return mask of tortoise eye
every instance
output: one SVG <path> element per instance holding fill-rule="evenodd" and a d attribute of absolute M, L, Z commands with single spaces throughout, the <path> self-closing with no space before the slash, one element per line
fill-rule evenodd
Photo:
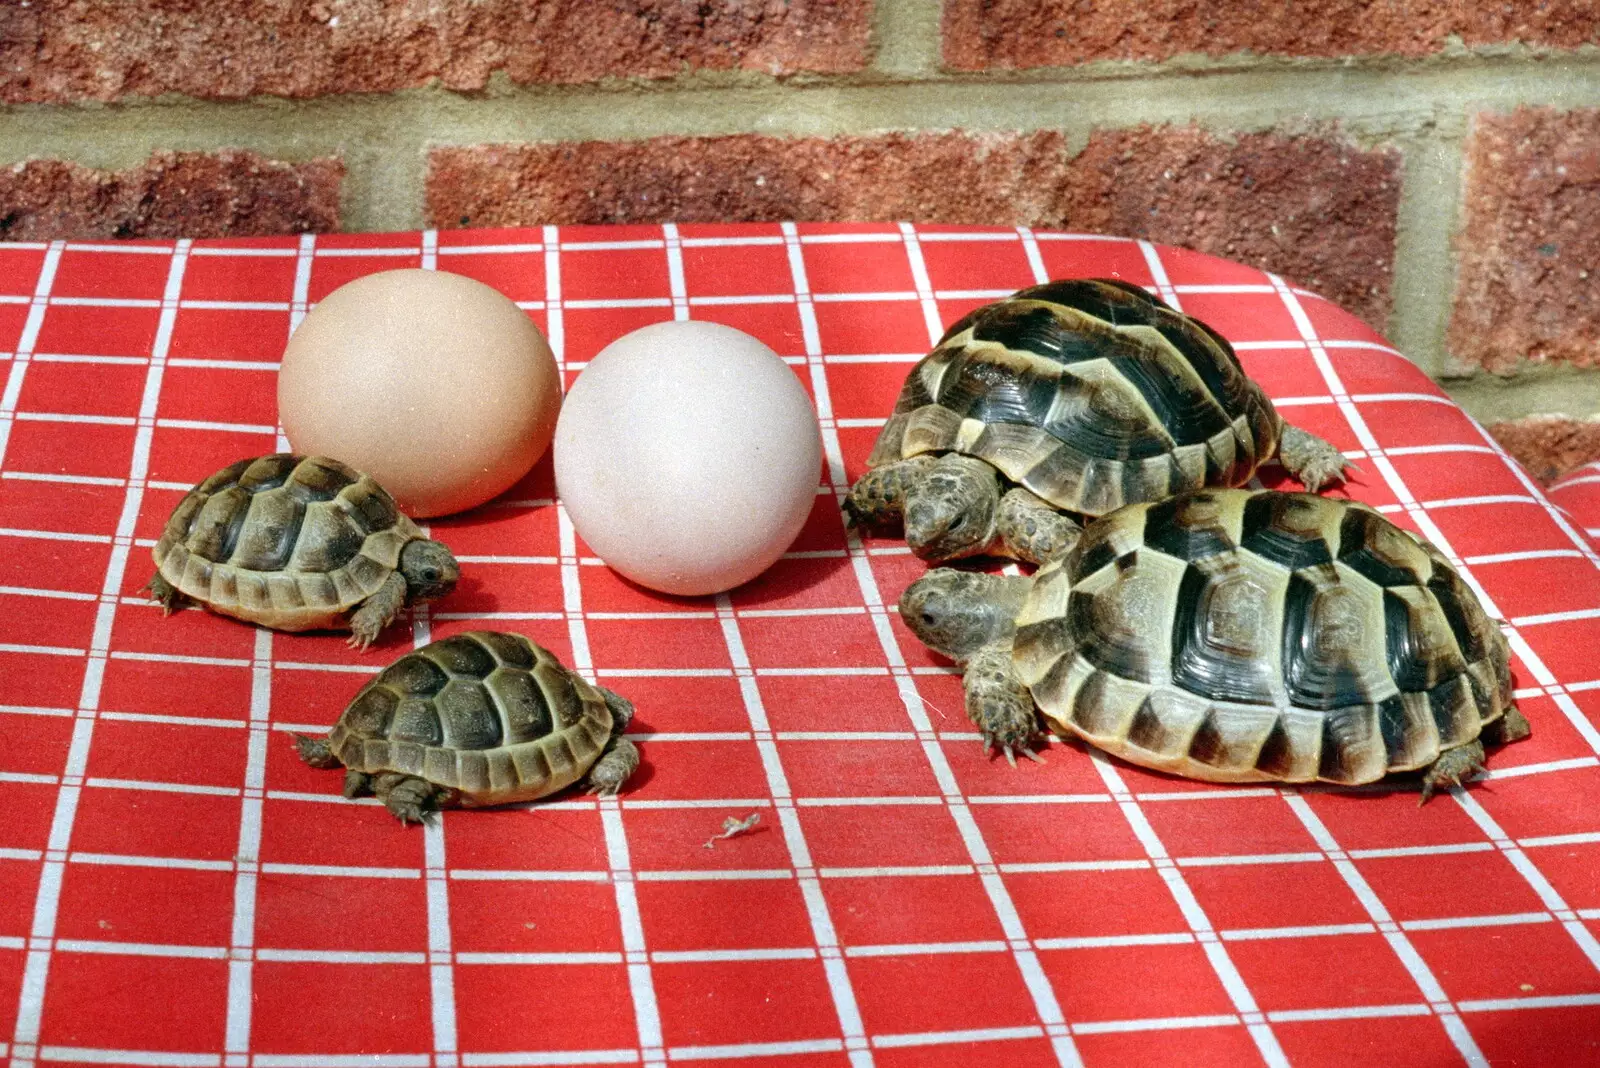
<path fill-rule="evenodd" d="M 927 611 L 921 612 L 921 621 L 924 625 L 931 626 L 936 623 L 936 618 L 933 613 Z"/>
<path fill-rule="evenodd" d="M 428 582 L 434 582 L 438 580 L 439 576 L 438 571 L 432 568 L 426 568 L 423 573 L 424 580 Z"/>

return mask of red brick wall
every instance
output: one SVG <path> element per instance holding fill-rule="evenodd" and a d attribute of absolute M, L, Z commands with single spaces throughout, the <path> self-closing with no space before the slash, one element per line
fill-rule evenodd
<path fill-rule="evenodd" d="M 278 0 L 203 5 L 186 0 L 0 2 L 0 126 L 62 118 L 141 151 L 113 153 L 125 166 L 95 169 L 107 146 L 56 137 L 42 154 L 18 134 L 0 172 L 0 238 L 230 235 L 339 228 L 351 217 L 438 226 L 717 219 L 907 219 L 1101 230 L 1186 245 L 1280 271 L 1410 340 L 1430 371 L 1536 377 L 1555 364 L 1588 369 L 1600 363 L 1600 62 L 1600 5 L 1593 0 L 1511 3 L 1452 0 L 1310 0 L 1292 5 L 1176 0 L 745 0 L 711 4 L 674 0 Z M 439 138 L 392 149 L 384 135 L 423 115 L 469 115 L 509 97 L 536 114 L 639 113 L 625 135 L 550 137 Z M 1571 420 L 1505 424 L 1501 437 L 1544 473 L 1600 450 L 1600 431 Z M 907 89 L 952 95 L 952 121 L 852 122 L 879 94 Z M 1345 70 L 1393 75 L 1393 115 L 1340 122 L 1338 73 Z M 1055 87 L 1062 102 L 1020 122 L 987 120 L 984 101 L 1015 85 Z M 1446 78 L 1454 70 L 1488 101 L 1444 108 L 1405 78 Z M 1260 90 L 1232 116 L 1225 96 L 1243 73 L 1283 84 L 1280 110 Z M 1334 95 L 1309 126 L 1293 95 L 1309 76 Z M 356 114 L 362 134 L 308 139 L 328 147 L 301 151 L 302 132 Z M 1214 101 L 1201 125 L 1184 116 L 1189 95 Z M 1410 271 L 1428 271 L 1436 307 L 1417 297 Z M 719 97 L 744 101 L 741 120 L 717 121 Z M 830 136 L 785 134 L 821 115 Z M 1431 151 L 1450 179 L 1410 163 Z M 1079 98 L 1102 101 L 1086 119 Z"/>

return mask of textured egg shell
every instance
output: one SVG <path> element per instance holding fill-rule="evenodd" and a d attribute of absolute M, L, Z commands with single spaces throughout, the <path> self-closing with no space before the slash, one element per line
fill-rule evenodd
<path fill-rule="evenodd" d="M 551 350 L 538 328 L 515 303 L 487 284 L 446 272 L 407 269 L 371 274 L 335 289 L 312 309 L 288 341 L 278 380 L 279 417 L 294 451 L 331 456 L 371 475 L 415 518 L 463 511 L 493 498 L 523 477 L 549 446 L 560 405 L 560 378 Z"/>
<path fill-rule="evenodd" d="M 554 463 L 557 488 L 578 533 L 609 566 L 634 582 L 675 595 L 700 595 L 728 590 L 761 574 L 792 544 L 814 504 L 820 471 L 820 439 L 814 408 L 796 376 L 770 348 L 743 332 L 720 324 L 682 321 L 650 325 L 614 341 L 585 368 L 568 394 L 555 434 Z"/>

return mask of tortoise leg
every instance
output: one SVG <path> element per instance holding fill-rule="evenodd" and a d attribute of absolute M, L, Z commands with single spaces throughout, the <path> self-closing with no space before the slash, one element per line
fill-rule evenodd
<path fill-rule="evenodd" d="M 1041 564 L 1070 550 L 1077 542 L 1082 532 L 1080 525 L 1033 493 L 1018 486 L 1002 496 L 997 514 L 997 530 L 1006 552 L 1014 558 L 1036 564 Z"/>
<path fill-rule="evenodd" d="M 592 792 L 602 797 L 614 797 L 637 768 L 640 761 L 639 751 L 632 742 L 615 734 L 582 781 L 582 785 L 586 792 Z"/>
<path fill-rule="evenodd" d="M 968 660 L 963 679 L 967 715 L 982 732 L 985 754 L 989 753 L 997 743 L 1008 761 L 1014 768 L 1016 751 L 1042 764 L 1043 760 L 1030 746 L 1040 732 L 1034 702 L 1030 693 L 1015 673 L 1009 644 L 997 644 L 981 649 Z"/>
<path fill-rule="evenodd" d="M 342 791 L 344 798 L 352 799 L 372 794 L 372 776 L 367 773 L 352 769 L 348 769 L 345 776 Z"/>
<path fill-rule="evenodd" d="M 397 572 L 391 574 L 380 589 L 365 600 L 350 617 L 351 636 L 347 643 L 364 651 L 376 640 L 381 631 L 392 622 L 406 602 L 406 582 L 403 576 Z"/>
<path fill-rule="evenodd" d="M 308 765 L 315 768 L 324 769 L 339 766 L 341 762 L 333 755 L 325 738 L 316 738 L 296 733 L 294 736 L 299 756 Z"/>
<path fill-rule="evenodd" d="M 1278 448 L 1278 458 L 1284 467 L 1305 486 L 1306 490 L 1313 493 L 1333 481 L 1344 481 L 1346 469 L 1355 466 L 1344 459 L 1341 452 L 1330 443 L 1297 427 L 1285 423 Z"/>
<path fill-rule="evenodd" d="M 403 823 L 427 823 L 437 808 L 441 792 L 432 784 L 422 779 L 393 772 L 385 772 L 371 778 L 372 791 L 391 813 Z"/>
<path fill-rule="evenodd" d="M 848 527 L 852 529 L 860 527 L 872 528 L 902 518 L 905 498 L 909 485 L 922 477 L 934 461 L 929 456 L 918 456 L 893 462 L 867 472 L 852 486 L 841 507 Z"/>
<path fill-rule="evenodd" d="M 1463 785 L 1462 779 L 1475 771 L 1484 770 L 1484 748 L 1480 741 L 1475 740 L 1469 743 L 1446 750 L 1423 772 L 1422 791 L 1419 806 L 1426 803 L 1437 789 L 1449 784 L 1459 787 Z"/>
<path fill-rule="evenodd" d="M 163 615 L 168 615 L 190 600 L 157 572 L 140 591 L 149 590 L 151 597 L 162 605 Z"/>

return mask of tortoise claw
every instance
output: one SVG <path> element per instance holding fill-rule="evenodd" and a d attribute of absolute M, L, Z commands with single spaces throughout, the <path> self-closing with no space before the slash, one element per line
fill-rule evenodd
<path fill-rule="evenodd" d="M 1020 750 L 1022 755 L 1035 762 L 1042 765 L 1046 763 L 1045 758 L 1030 747 L 1025 747 Z"/>
<path fill-rule="evenodd" d="M 1014 769 L 1017 767 L 1016 760 L 1016 756 L 1012 746 L 1008 745 L 1003 747 L 1003 753 L 1009 765 Z"/>

